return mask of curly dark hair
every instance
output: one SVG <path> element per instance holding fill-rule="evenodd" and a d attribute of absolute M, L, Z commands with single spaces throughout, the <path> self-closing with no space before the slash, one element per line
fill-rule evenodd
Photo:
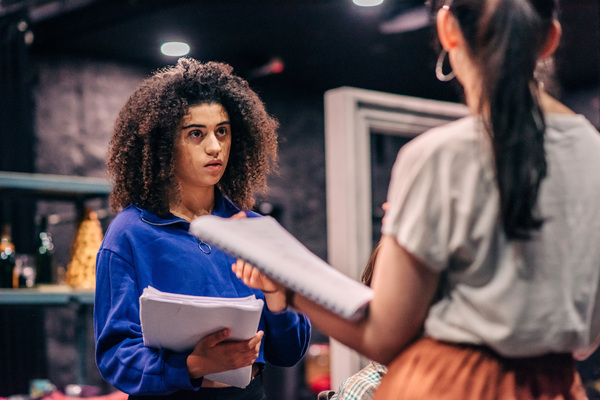
<path fill-rule="evenodd" d="M 278 122 L 266 112 L 264 104 L 244 79 L 233 74 L 233 68 L 227 64 L 215 62 L 202 63 L 190 58 L 180 58 L 176 65 L 161 69 L 143 81 L 130 97 L 120 112 L 116 122 L 108 153 L 108 173 L 113 183 L 110 201 L 113 210 L 117 211 L 131 204 L 151 210 L 161 216 L 168 215 L 170 202 L 180 199 L 180 188 L 174 176 L 174 144 L 183 119 L 190 106 L 207 103 L 218 103 L 224 107 L 231 119 L 232 141 L 228 165 L 218 186 L 222 193 L 243 209 L 249 209 L 255 204 L 255 195 L 267 192 L 266 176 L 277 168 L 277 134 Z"/>

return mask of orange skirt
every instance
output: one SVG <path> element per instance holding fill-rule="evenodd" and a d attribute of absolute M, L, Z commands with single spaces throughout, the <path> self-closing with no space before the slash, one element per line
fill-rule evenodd
<path fill-rule="evenodd" d="M 484 347 L 443 343 L 430 338 L 422 338 L 410 346 L 389 365 L 388 370 L 375 394 L 374 400 L 398 399 L 410 399 L 419 400 L 428 399 L 485 400 L 489 399 L 506 400 L 581 400 L 588 399 L 571 354 L 553 354 L 529 358 L 505 358 Z"/>

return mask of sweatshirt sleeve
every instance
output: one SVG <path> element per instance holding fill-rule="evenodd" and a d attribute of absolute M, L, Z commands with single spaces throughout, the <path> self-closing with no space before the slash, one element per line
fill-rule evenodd
<path fill-rule="evenodd" d="M 309 345 L 311 334 L 311 325 L 308 319 L 304 314 L 298 313 L 290 309 L 277 313 L 270 312 L 265 306 L 263 313 L 265 331 L 264 352 L 265 360 L 274 365 L 285 367 L 289 367 L 294 365 L 299 362 L 306 352 Z"/>
<path fill-rule="evenodd" d="M 138 291 L 133 266 L 112 251 L 101 249 L 97 257 L 96 285 L 94 315 L 94 331 L 96 343 L 96 362 L 100 372 L 104 379 L 118 389 L 128 394 L 142 394 L 151 395 L 172 393 L 178 390 L 195 390 L 190 381 L 186 364 L 187 354 L 144 347 L 139 316 L 139 304 Z"/>

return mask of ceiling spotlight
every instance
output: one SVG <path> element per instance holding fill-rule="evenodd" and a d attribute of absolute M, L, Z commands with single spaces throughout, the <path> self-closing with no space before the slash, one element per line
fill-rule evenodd
<path fill-rule="evenodd" d="M 190 50 L 190 46 L 186 43 L 182 42 L 166 42 L 160 47 L 161 51 L 164 55 L 169 56 L 177 57 L 184 56 L 188 54 Z"/>
<path fill-rule="evenodd" d="M 353 0 L 353 3 L 359 6 L 364 7 L 368 7 L 377 6 L 382 4 L 384 0 Z"/>

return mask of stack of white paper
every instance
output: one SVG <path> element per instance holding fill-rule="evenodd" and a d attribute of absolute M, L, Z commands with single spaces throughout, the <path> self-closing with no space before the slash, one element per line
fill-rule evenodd
<path fill-rule="evenodd" d="M 248 340 L 256 334 L 264 303 L 262 299 L 258 299 L 253 295 L 243 298 L 225 298 L 185 295 L 162 292 L 152 287 L 146 287 L 140 297 L 140 315 L 144 344 L 149 347 L 163 348 L 178 352 L 189 351 L 194 348 L 198 341 L 209 334 L 228 327 L 231 331 L 230 340 Z M 245 387 L 251 380 L 251 366 L 238 369 L 205 376 L 205 378 L 239 387 Z"/>

